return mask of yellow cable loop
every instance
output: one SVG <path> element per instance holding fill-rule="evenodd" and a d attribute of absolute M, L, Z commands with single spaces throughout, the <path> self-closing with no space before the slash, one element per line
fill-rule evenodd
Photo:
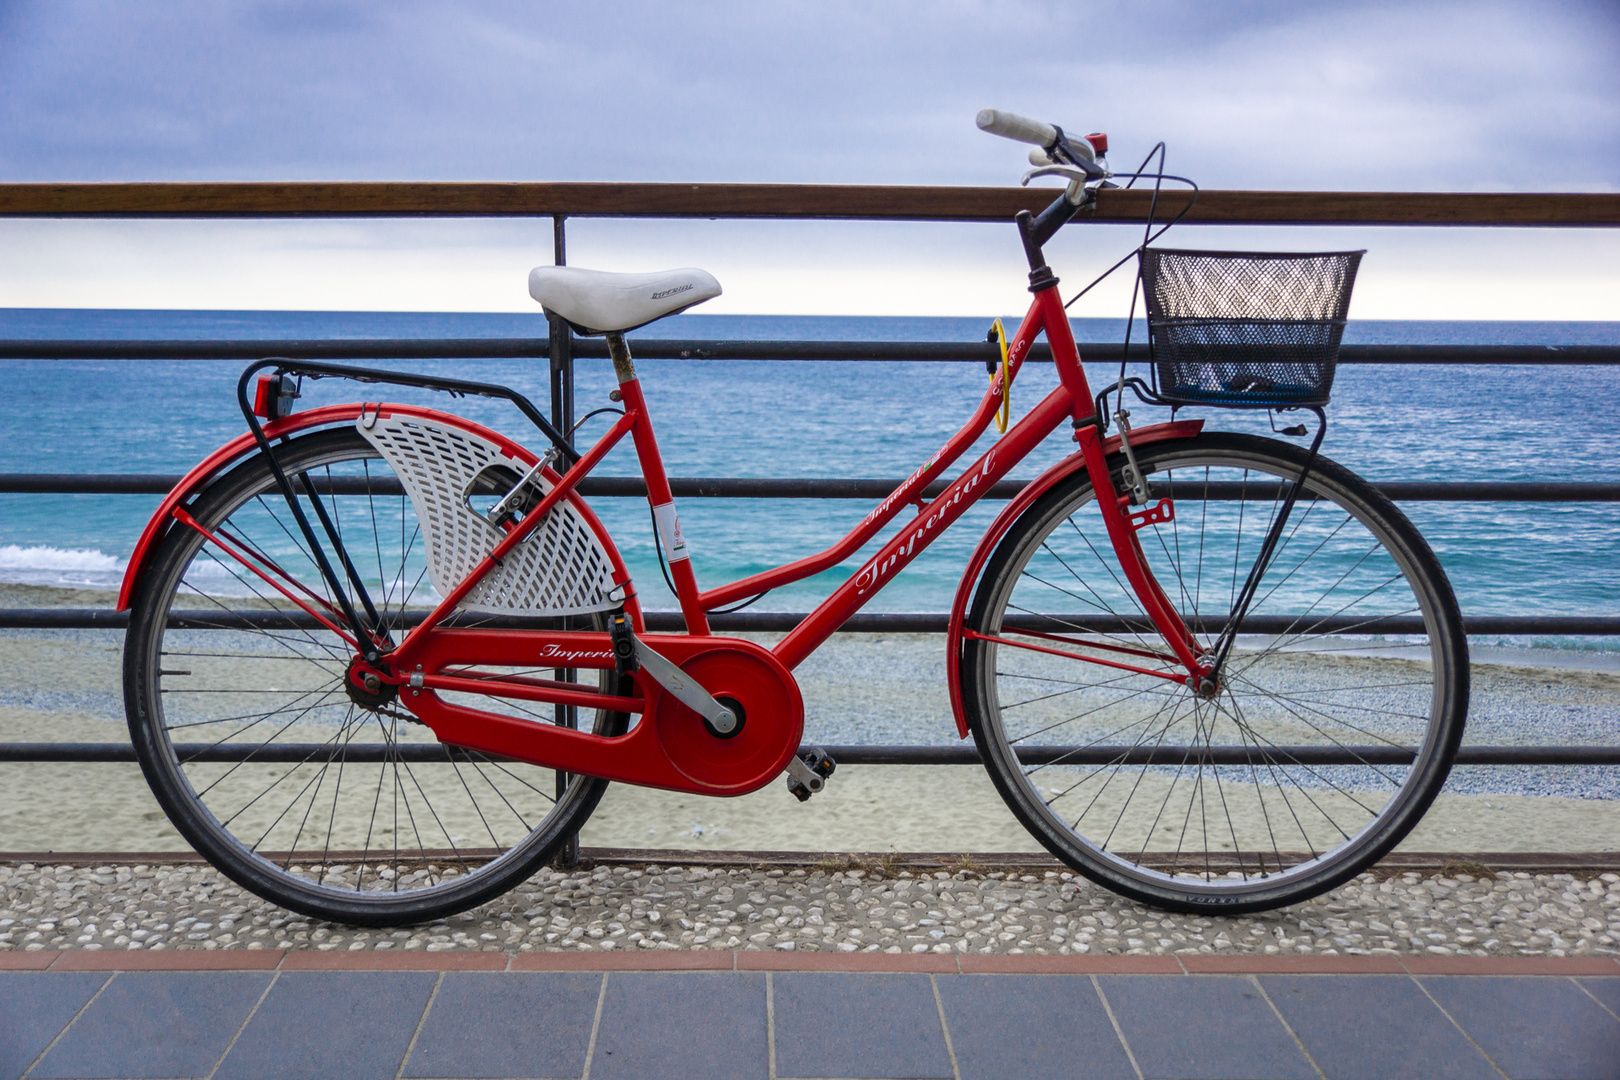
<path fill-rule="evenodd" d="M 995 421 L 998 433 L 1004 434 L 1008 429 L 1010 420 L 1010 384 L 1008 346 L 1007 340 L 1002 322 L 999 318 L 994 320 L 991 331 L 999 345 L 1000 353 L 1000 375 L 1002 391 L 1001 407 L 995 417 Z"/>

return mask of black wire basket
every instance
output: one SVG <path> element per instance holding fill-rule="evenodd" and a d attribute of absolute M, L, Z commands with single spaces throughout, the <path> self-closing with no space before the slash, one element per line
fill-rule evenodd
<path fill-rule="evenodd" d="M 1219 252 L 1148 248 L 1141 253 L 1141 272 L 1148 314 L 1155 394 L 1166 404 L 1251 408 L 1326 405 L 1355 278 L 1363 251 L 1316 253 Z"/>

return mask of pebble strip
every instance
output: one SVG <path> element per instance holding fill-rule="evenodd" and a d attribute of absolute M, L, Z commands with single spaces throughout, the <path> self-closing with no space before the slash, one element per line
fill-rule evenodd
<path fill-rule="evenodd" d="M 545 869 L 506 896 L 468 913 L 404 930 L 359 930 L 300 917 L 248 894 L 208 867 L 189 865 L 55 866 L 23 863 L 0 868 L 0 950 L 91 949 L 547 950 L 708 949 L 1140 955 L 1186 952 L 1268 955 L 1378 954 L 1620 956 L 1620 876 L 1502 874 L 1495 877 L 1366 874 L 1323 897 L 1279 911 L 1240 917 L 1201 917 L 1161 912 L 1133 903 L 1069 874 L 713 868 L 606 865 L 568 872 Z"/>

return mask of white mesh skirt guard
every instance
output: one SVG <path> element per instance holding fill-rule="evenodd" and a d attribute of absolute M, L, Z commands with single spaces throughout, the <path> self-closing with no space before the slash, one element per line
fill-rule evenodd
<path fill-rule="evenodd" d="M 435 590 L 444 597 L 464 580 L 506 534 L 472 509 L 467 494 L 474 480 L 492 466 L 505 466 L 517 476 L 528 474 L 529 466 L 477 434 L 439 422 L 411 416 L 378 416 L 362 415 L 355 426 L 393 468 L 409 496 L 424 535 L 428 574 Z M 565 500 L 468 594 L 460 606 L 462 610 L 543 615 L 572 615 L 615 609 L 621 605 L 612 599 L 612 561 L 583 516 Z M 553 486 L 538 476 L 531 482 L 544 494 Z"/>

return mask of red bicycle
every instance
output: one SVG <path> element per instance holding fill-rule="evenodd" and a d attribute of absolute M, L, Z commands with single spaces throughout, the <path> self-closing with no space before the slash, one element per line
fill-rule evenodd
<path fill-rule="evenodd" d="M 124 678 L 131 736 L 152 789 L 178 830 L 226 876 L 284 907 L 339 922 L 380 925 L 426 920 L 480 904 L 527 877 L 581 827 L 610 780 L 723 797 L 751 792 L 783 775 L 802 798 L 822 789 L 835 763 L 801 744 L 804 708 L 792 671 L 1039 444 L 1061 429 L 1078 449 L 1027 485 L 991 524 L 966 567 L 949 616 L 948 661 L 952 707 L 1010 808 L 1050 852 L 1091 879 L 1144 902 L 1181 910 L 1249 911 L 1301 900 L 1349 878 L 1399 842 L 1442 786 L 1465 722 L 1469 667 L 1457 604 L 1435 556 L 1403 515 L 1364 481 L 1315 452 L 1357 253 L 1293 256 L 1140 250 L 1154 354 L 1154 384 L 1128 379 L 1094 397 L 1042 246 L 1109 182 L 1105 137 L 1070 138 L 1057 128 L 986 109 L 980 128 L 1037 145 L 1035 173 L 1069 181 L 1043 213 L 1018 215 L 1034 297 L 972 417 L 831 549 L 725 586 L 699 587 L 624 332 L 719 294 L 719 284 L 699 269 L 627 276 L 554 266 L 532 271 L 531 294 L 578 333 L 606 335 L 618 383 L 612 426 L 583 454 L 518 393 L 495 385 L 283 360 L 263 360 L 244 371 L 238 394 L 250 431 L 200 462 L 161 503 L 132 556 L 118 605 L 131 610 Z M 686 632 L 647 633 L 637 591 L 614 542 L 575 487 L 626 436 L 633 441 Z M 302 380 L 338 377 L 508 400 L 551 442 L 538 456 L 496 431 L 443 411 L 374 401 L 293 411 Z M 914 507 L 884 546 L 774 647 L 710 633 L 709 614 L 842 563 Z M 1308 410 L 1320 420 L 1312 444 L 1204 430 L 1200 419 L 1131 427 L 1119 398 L 1128 387 L 1152 403 Z M 1046 335 L 1057 385 L 934 498 L 923 497 L 1001 412 L 1036 339 Z"/>

